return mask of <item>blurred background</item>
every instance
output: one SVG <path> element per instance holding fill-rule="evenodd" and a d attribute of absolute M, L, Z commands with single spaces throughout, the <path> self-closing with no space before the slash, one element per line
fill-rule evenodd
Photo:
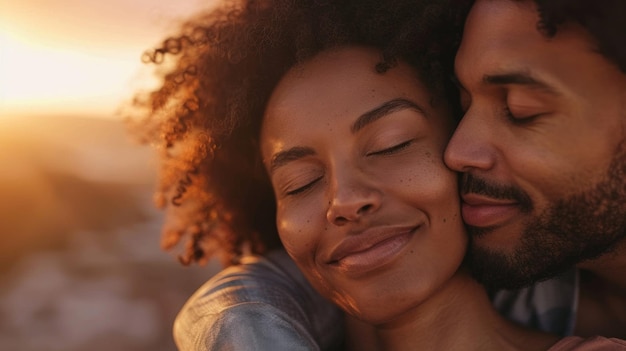
<path fill-rule="evenodd" d="M 171 326 L 175 315 L 189 295 L 218 269 L 216 264 L 199 267 L 182 267 L 173 255 L 159 250 L 161 213 L 153 209 L 152 198 L 155 176 L 155 163 L 150 148 L 133 143 L 116 111 L 136 88 L 150 86 L 149 67 L 142 68 L 140 55 L 173 30 L 181 18 L 207 6 L 214 0 L 0 0 L 0 350 L 36 350 L 176 350 L 171 335 Z"/>

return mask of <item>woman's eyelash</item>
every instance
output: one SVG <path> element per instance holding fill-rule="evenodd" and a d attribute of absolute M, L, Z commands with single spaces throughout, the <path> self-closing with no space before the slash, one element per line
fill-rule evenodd
<path fill-rule="evenodd" d="M 386 155 L 393 154 L 406 148 L 413 143 L 414 139 L 412 139 L 401 143 L 385 149 L 369 153 L 365 156 Z M 303 193 L 313 187 L 322 177 L 321 176 L 298 188 L 285 192 L 286 195 L 289 196 L 297 195 Z"/>
<path fill-rule="evenodd" d="M 411 139 L 411 140 L 406 141 L 386 149 L 381 150 L 373 152 L 367 154 L 367 156 L 378 155 L 385 155 L 392 154 L 401 150 L 402 150 L 410 145 L 414 140 L 415 139 Z"/>
<path fill-rule="evenodd" d="M 305 185 L 293 190 L 289 191 L 286 192 L 286 195 L 289 196 L 296 195 L 304 192 L 312 187 L 318 181 L 322 178 L 321 176 L 317 178 L 310 182 Z"/>

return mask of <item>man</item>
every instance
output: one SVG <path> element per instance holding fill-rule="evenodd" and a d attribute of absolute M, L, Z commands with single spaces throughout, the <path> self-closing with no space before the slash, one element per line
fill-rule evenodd
<path fill-rule="evenodd" d="M 494 295 L 494 303 L 511 318 L 530 326 L 563 334 L 599 335 L 626 338 L 626 106 L 626 44 L 626 26 L 610 28 L 626 20 L 626 2 L 579 0 L 550 1 L 478 0 L 471 9 L 456 60 L 456 71 L 466 112 L 446 151 L 445 160 L 449 167 L 462 173 L 461 188 L 463 217 L 470 230 L 471 244 L 468 260 L 480 281 L 493 288 L 520 288 L 565 272 L 564 276 L 521 290 L 503 291 Z M 271 342 L 280 342 L 279 333 L 286 341 L 304 337 L 320 340 L 337 334 L 339 322 L 333 308 L 314 296 L 308 286 L 280 255 L 222 272 L 182 311 L 175 325 L 175 335 L 187 334 L 198 315 L 210 310 L 221 318 L 195 338 L 205 338 L 198 343 L 210 347 L 215 340 L 232 339 L 232 349 L 255 349 L 266 338 L 265 331 L 273 330 Z M 264 287 L 290 286 L 294 288 L 285 289 L 285 298 L 263 295 Z M 227 306 L 256 305 L 258 309 L 240 312 Z M 302 315 L 302 323 L 293 320 L 293 315 Z M 320 348 L 333 343 L 328 340 L 322 340 Z M 576 265 L 581 271 L 566 271 Z"/>
<path fill-rule="evenodd" d="M 624 39 L 614 43 L 596 41 L 584 27 L 572 21 L 559 26 L 554 35 L 537 30 L 538 11 L 532 2 L 480 0 L 475 3 L 466 21 L 462 43 L 457 53 L 455 67 L 466 112 L 446 150 L 445 161 L 450 168 L 463 173 L 461 189 L 463 217 L 472 239 L 469 257 L 475 276 L 489 287 L 518 288 L 552 277 L 575 264 L 581 269 L 581 281 L 575 334 L 588 335 L 599 334 L 626 337 L 626 89 L 625 56 L 610 57 L 617 49 L 624 50 Z M 600 9 L 586 8 L 581 0 L 562 6 L 576 15 L 584 15 L 579 11 L 598 11 L 584 19 L 591 28 L 603 19 Z M 624 2 L 613 8 L 626 20 Z M 549 7 L 540 7 L 548 16 Z"/>

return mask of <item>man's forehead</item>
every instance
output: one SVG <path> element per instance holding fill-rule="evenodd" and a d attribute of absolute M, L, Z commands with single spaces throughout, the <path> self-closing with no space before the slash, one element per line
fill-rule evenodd
<path fill-rule="evenodd" d="M 560 63 L 578 60 L 584 61 L 589 54 L 596 54 L 596 46 L 589 34 L 582 26 L 570 23 L 562 26 L 555 36 L 549 37 L 538 29 L 539 16 L 533 1 L 493 0 L 477 0 L 468 17 L 460 46 L 456 58 L 456 69 L 458 75 L 476 74 L 477 70 L 485 74 L 508 74 L 512 72 L 533 71 L 531 75 L 543 75 L 542 71 L 547 70 L 561 72 Z"/>
<path fill-rule="evenodd" d="M 477 0 L 468 17 L 461 45 L 457 53 L 455 67 L 457 76 L 462 83 L 468 80 L 475 82 L 489 83 L 489 76 L 532 76 L 533 61 L 538 60 L 536 47 L 547 40 L 537 29 L 538 15 L 531 3 L 508 0 Z"/>
<path fill-rule="evenodd" d="M 462 46 L 472 45 L 476 49 L 480 49 L 485 46 L 494 47 L 514 47 L 522 43 L 519 42 L 533 37 L 536 39 L 541 36 L 537 28 L 539 17 L 532 3 L 507 0 L 477 0 L 468 16 L 466 23 L 462 42 Z"/>

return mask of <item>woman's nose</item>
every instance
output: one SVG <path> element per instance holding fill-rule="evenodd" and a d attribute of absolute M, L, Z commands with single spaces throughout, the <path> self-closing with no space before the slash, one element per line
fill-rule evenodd
<path fill-rule="evenodd" d="M 382 198 L 380 189 L 377 189 L 372 183 L 367 181 L 366 176 L 362 175 L 354 175 L 347 177 L 343 177 L 340 179 L 335 179 L 331 188 L 331 195 L 329 199 L 327 214 L 327 220 L 331 223 L 338 226 L 342 226 L 351 222 L 358 221 L 363 217 L 369 214 L 376 212 L 380 207 Z"/>

